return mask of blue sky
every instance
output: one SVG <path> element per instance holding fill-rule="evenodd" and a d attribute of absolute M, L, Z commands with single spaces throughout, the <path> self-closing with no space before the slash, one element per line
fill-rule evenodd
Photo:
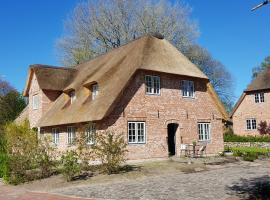
<path fill-rule="evenodd" d="M 235 95 L 237 99 L 250 81 L 252 67 L 256 66 L 268 55 L 270 55 L 270 28 L 269 24 L 270 14 L 270 4 L 254 12 L 249 11 L 254 6 L 263 0 L 236 0 L 232 1 L 224 0 L 215 1 L 211 0 L 185 0 L 193 8 L 192 17 L 198 22 L 200 29 L 200 37 L 198 40 L 199 44 L 208 49 L 214 57 L 222 62 L 232 74 L 235 80 Z M 48 0 L 44 1 L 28 0 L 0 0 L 1 4 L 0 9 L 0 75 L 20 91 L 22 91 L 25 83 L 28 66 L 37 63 L 53 65 L 59 65 L 58 59 L 56 55 L 55 44 L 56 40 L 60 37 L 63 32 L 63 23 L 78 1 L 74 0 Z"/>

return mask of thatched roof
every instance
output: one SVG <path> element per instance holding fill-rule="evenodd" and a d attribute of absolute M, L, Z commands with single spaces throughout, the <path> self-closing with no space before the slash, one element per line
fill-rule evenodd
<path fill-rule="evenodd" d="M 251 83 L 247 88 L 245 91 L 248 92 L 252 91 L 263 90 L 270 89 L 270 68 L 267 68 L 265 69 L 260 73 L 258 75 Z"/>
<path fill-rule="evenodd" d="M 147 35 L 131 42 L 125 45 L 115 49 L 90 61 L 86 62 L 75 67 L 76 71 L 76 75 L 73 80 L 63 91 L 76 90 L 76 101 L 71 105 L 66 106 L 69 100 L 69 99 L 65 93 L 59 96 L 55 103 L 51 107 L 49 111 L 40 119 L 38 126 L 42 127 L 63 124 L 69 124 L 74 123 L 100 120 L 107 116 L 112 111 L 114 103 L 125 88 L 131 78 L 137 70 L 148 70 L 199 78 L 208 80 L 207 76 L 197 67 L 193 64 L 171 44 L 166 40 Z M 85 86 L 95 82 L 99 83 L 99 94 L 94 101 L 89 100 L 89 95 Z"/>
<path fill-rule="evenodd" d="M 36 65 L 30 65 L 27 81 L 26 86 L 24 92 L 24 96 L 28 96 L 29 88 L 30 88 L 30 84 L 34 74 L 36 75 L 40 88 L 46 90 L 50 90 L 63 91 L 63 90 L 73 79 L 73 78 L 76 74 L 76 70 L 72 68 L 68 68 L 51 66 L 38 64 L 34 64 Z"/>
<path fill-rule="evenodd" d="M 245 89 L 243 93 L 235 105 L 230 115 L 231 118 L 235 112 L 240 105 L 244 99 L 246 95 L 246 94 L 250 94 L 250 93 L 258 91 L 269 90 L 270 88 L 270 68 L 267 68 L 257 75 L 257 76 L 248 86 L 246 90 Z"/>

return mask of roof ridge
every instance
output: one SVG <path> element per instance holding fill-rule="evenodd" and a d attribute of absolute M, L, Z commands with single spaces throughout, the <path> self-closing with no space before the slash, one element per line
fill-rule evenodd
<path fill-rule="evenodd" d="M 69 67 L 56 66 L 41 64 L 33 64 L 29 66 L 31 67 L 29 68 L 45 68 L 54 69 L 69 70 L 76 70 L 76 69 Z"/>

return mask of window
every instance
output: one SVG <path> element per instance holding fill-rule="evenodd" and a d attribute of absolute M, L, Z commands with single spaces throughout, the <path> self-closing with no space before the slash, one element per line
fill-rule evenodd
<path fill-rule="evenodd" d="M 39 98 L 38 94 L 34 95 L 32 98 L 32 102 L 33 108 L 34 110 L 39 108 Z"/>
<path fill-rule="evenodd" d="M 145 76 L 146 88 L 146 94 L 148 94 L 159 95 L 160 93 L 160 77 L 156 76 L 145 75 L 147 76 Z"/>
<path fill-rule="evenodd" d="M 248 119 L 246 120 L 246 124 L 247 130 L 256 130 L 257 128 L 257 126 L 256 119 L 252 118 L 253 119 Z"/>
<path fill-rule="evenodd" d="M 92 100 L 94 100 L 97 96 L 99 91 L 99 87 L 98 84 L 94 84 L 93 86 L 92 84 Z"/>
<path fill-rule="evenodd" d="M 255 103 L 260 103 L 264 102 L 264 93 L 255 93 Z"/>
<path fill-rule="evenodd" d="M 199 137 L 199 141 L 206 141 L 210 140 L 210 123 L 198 123 L 198 129 Z"/>
<path fill-rule="evenodd" d="M 91 145 L 95 143 L 95 135 L 96 133 L 95 124 L 91 124 L 87 127 L 86 134 L 86 141 L 88 145 Z"/>
<path fill-rule="evenodd" d="M 194 82 L 192 81 L 184 80 L 181 82 L 182 96 L 185 97 L 194 97 Z"/>
<path fill-rule="evenodd" d="M 55 128 L 53 128 L 52 131 L 52 142 L 56 145 L 60 144 L 59 143 L 59 129 Z"/>
<path fill-rule="evenodd" d="M 71 91 L 69 95 L 70 97 L 71 104 L 74 103 L 74 102 L 76 99 L 75 91 Z"/>
<path fill-rule="evenodd" d="M 145 122 L 128 122 L 128 143 L 145 143 Z"/>
<path fill-rule="evenodd" d="M 75 132 L 75 127 L 69 127 L 67 128 L 68 136 L 67 141 L 68 145 L 70 145 L 74 144 L 75 140 L 75 135 L 76 137 Z"/>

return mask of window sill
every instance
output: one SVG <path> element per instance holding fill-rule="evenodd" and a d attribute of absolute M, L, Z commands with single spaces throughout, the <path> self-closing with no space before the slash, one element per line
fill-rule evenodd
<path fill-rule="evenodd" d="M 132 143 L 133 142 L 128 142 L 128 145 L 143 145 L 147 143 L 145 142 L 140 143 L 136 142 Z"/>
<path fill-rule="evenodd" d="M 195 99 L 195 95 L 194 97 L 182 96 L 182 98 L 187 99 Z"/>
<path fill-rule="evenodd" d="M 155 94 L 149 93 L 145 93 L 146 95 L 151 96 L 161 96 L 161 94 Z"/>

